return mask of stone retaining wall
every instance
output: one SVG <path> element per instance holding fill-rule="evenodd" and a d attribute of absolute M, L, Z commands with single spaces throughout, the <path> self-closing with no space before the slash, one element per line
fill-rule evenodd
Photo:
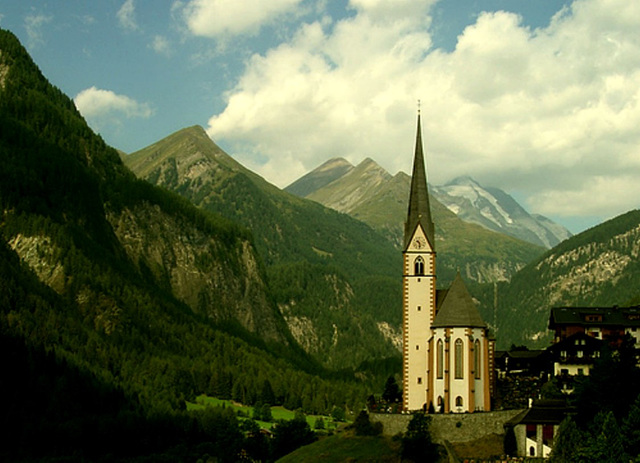
<path fill-rule="evenodd" d="M 509 410 L 507 411 L 485 412 L 478 412 L 470 414 L 433 414 L 431 427 L 432 437 L 436 443 L 444 443 L 445 440 L 451 442 L 465 442 L 477 439 L 490 434 L 504 434 L 503 425 L 523 410 Z M 370 417 L 371 421 L 383 423 L 383 435 L 393 436 L 399 433 L 404 433 L 411 418 L 411 414 L 379 414 L 371 413 Z"/>

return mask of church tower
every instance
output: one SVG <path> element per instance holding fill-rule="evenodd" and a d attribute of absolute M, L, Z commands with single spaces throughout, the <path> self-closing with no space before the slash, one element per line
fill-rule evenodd
<path fill-rule="evenodd" d="M 430 337 L 430 325 L 434 319 L 436 306 L 435 241 L 434 224 L 431 217 L 425 165 L 422 143 L 420 113 L 418 116 L 416 143 L 407 220 L 405 224 L 403 255 L 403 410 L 420 410 L 427 406 L 428 367 L 428 341 Z"/>
<path fill-rule="evenodd" d="M 435 230 L 431 215 L 421 132 L 421 121 L 418 113 L 416 142 L 412 177 L 410 189 L 408 214 L 404 229 L 403 254 L 403 411 L 432 410 L 445 413 L 465 413 L 477 411 L 489 411 L 491 406 L 490 398 L 493 387 L 492 369 L 494 352 L 494 342 L 489 336 L 487 325 L 483 321 L 459 273 L 449 288 L 444 290 L 436 290 L 436 267 Z"/>

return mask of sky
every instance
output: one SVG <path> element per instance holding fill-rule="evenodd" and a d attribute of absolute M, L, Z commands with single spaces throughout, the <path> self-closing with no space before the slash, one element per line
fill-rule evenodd
<path fill-rule="evenodd" d="M 440 185 L 467 174 L 484 186 L 502 188 L 531 212 L 547 216 L 575 233 L 640 206 L 640 1 L 620 0 L 93 0 L 3 0 L 0 4 L 0 26 L 16 34 L 50 82 L 70 96 L 91 127 L 112 146 L 130 154 L 188 126 L 200 125 L 229 155 L 281 188 L 333 157 L 343 157 L 355 165 L 369 156 L 392 174 L 411 171 L 419 100 L 429 183 Z"/>

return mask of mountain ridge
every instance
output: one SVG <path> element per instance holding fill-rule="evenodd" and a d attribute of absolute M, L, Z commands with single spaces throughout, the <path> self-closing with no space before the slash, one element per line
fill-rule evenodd
<path fill-rule="evenodd" d="M 487 229 L 511 236 L 531 243 L 549 248 L 572 235 L 567 229 L 542 216 L 527 213 L 510 195 L 497 188 L 485 188 L 468 176 L 461 176 L 441 186 L 429 185 L 430 194 L 437 201 L 443 204 L 465 222 L 477 224 Z M 366 193 L 354 197 L 353 192 L 359 190 L 373 195 L 380 186 L 381 181 L 368 185 L 365 176 L 358 177 L 354 172 L 376 171 L 379 177 L 388 183 L 393 176 L 369 158 L 354 166 L 341 158 L 332 158 L 283 189 L 319 202 L 342 212 L 352 213 L 368 200 Z M 339 159 L 340 169 L 330 170 L 332 176 L 320 175 L 329 169 Z M 408 180 L 409 175 L 399 172 L 395 175 L 402 175 Z"/>
<path fill-rule="evenodd" d="M 401 246 L 403 227 L 406 218 L 410 176 L 400 171 L 394 177 L 372 160 L 368 159 L 344 172 L 345 162 L 340 160 L 342 175 L 338 175 L 341 171 L 333 171 L 332 180 L 325 176 L 321 182 L 316 182 L 314 170 L 295 183 L 296 188 L 303 189 L 313 182 L 323 186 L 308 195 L 308 199 L 312 199 L 347 214 L 370 225 L 389 239 L 398 250 Z M 527 262 L 543 251 L 537 246 L 474 224 L 462 221 L 439 201 L 432 192 L 431 208 L 436 228 L 437 248 L 439 252 L 439 276 L 446 281 L 451 281 L 459 269 L 467 280 L 479 282 L 506 280 Z M 325 170 L 332 165 L 333 159 L 320 166 Z"/>

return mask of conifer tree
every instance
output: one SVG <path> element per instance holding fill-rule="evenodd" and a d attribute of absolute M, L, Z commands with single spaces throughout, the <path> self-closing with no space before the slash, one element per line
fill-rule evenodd
<path fill-rule="evenodd" d="M 387 403 L 393 403 L 401 400 L 402 396 L 398 384 L 393 376 L 389 376 L 389 378 L 387 379 L 382 397 Z"/>
<path fill-rule="evenodd" d="M 581 456 L 584 438 L 582 433 L 578 428 L 575 422 L 568 416 L 560 425 L 558 432 L 558 436 L 555 442 L 551 455 L 551 463 L 570 463 L 583 461 Z"/>
<path fill-rule="evenodd" d="M 589 450 L 590 458 L 595 462 L 624 463 L 629 461 L 624 448 L 622 434 L 614 416 L 613 412 L 600 412 L 594 421 L 594 434 L 591 441 L 591 445 Z M 601 423 L 599 431 L 597 429 L 597 424 Z"/>
<path fill-rule="evenodd" d="M 407 431 L 402 439 L 402 455 L 403 461 L 424 462 L 434 462 L 438 461 L 438 447 L 433 443 L 430 432 L 431 417 L 422 413 L 415 413 L 408 425 Z"/>

